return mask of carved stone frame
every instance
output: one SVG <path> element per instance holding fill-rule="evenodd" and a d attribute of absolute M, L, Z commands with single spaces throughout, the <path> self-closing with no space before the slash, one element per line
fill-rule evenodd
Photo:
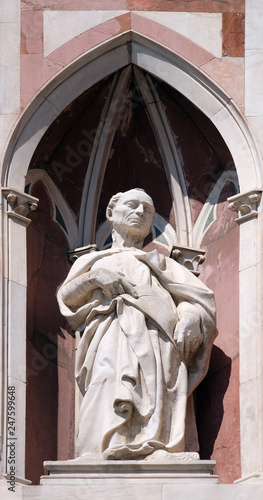
<path fill-rule="evenodd" d="M 202 110 L 211 120 L 218 129 L 230 150 L 236 166 L 241 192 L 257 188 L 262 185 L 259 153 L 253 137 L 244 119 L 232 100 L 203 73 L 178 55 L 133 32 L 127 32 L 89 52 L 58 74 L 37 96 L 21 118 L 9 141 L 4 158 L 2 173 L 2 184 L 8 192 L 8 186 L 12 186 L 15 193 L 23 193 L 25 176 L 35 149 L 49 126 L 64 108 L 85 90 L 109 74 L 126 66 L 130 62 L 161 79 L 178 90 Z M 263 387 L 262 284 L 262 210 L 259 202 L 257 216 L 240 225 L 240 384 L 242 476 L 263 471 Z M 24 478 L 25 450 L 25 399 L 26 383 L 25 360 L 26 320 L 26 221 L 8 215 L 7 198 L 3 197 L 1 225 L 2 242 L 2 276 L 1 299 L 3 314 L 1 329 L 1 357 L 4 365 L 1 374 L 1 404 L 3 411 L 0 415 L 2 442 L 2 472 L 5 472 L 6 448 L 6 397 L 7 385 L 15 383 L 17 390 L 17 433 L 18 437 L 17 474 Z"/>

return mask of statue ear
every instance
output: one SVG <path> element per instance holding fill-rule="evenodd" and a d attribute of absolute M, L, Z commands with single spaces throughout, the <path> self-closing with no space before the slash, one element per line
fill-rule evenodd
<path fill-rule="evenodd" d="M 112 217 L 113 219 L 112 213 L 112 209 L 108 207 L 106 211 L 106 217 L 109 222 L 112 222 Z"/>

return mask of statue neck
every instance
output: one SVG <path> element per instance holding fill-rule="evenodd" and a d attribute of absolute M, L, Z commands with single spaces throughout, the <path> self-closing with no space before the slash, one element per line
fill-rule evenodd
<path fill-rule="evenodd" d="M 131 235 L 126 233 L 118 232 L 114 229 L 112 231 L 112 238 L 113 242 L 112 244 L 112 248 L 127 248 L 131 247 L 135 248 L 142 249 L 143 244 L 144 240 L 140 238 L 135 235 Z"/>

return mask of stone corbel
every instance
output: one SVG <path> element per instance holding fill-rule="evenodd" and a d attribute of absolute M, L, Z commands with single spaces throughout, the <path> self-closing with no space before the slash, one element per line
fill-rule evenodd
<path fill-rule="evenodd" d="M 96 251 L 98 251 L 98 248 L 96 244 L 90 244 L 90 245 L 83 247 L 75 248 L 77 249 L 68 252 L 68 257 L 70 262 L 74 263 L 79 257 L 85 254 L 90 253 Z"/>
<path fill-rule="evenodd" d="M 36 210 L 38 203 L 38 199 L 28 194 L 17 190 L 12 188 L 2 188 L 2 192 L 4 197 L 7 201 L 8 205 L 7 215 L 12 218 L 17 219 L 23 222 L 27 225 L 32 221 L 27 217 L 28 212 Z"/>
<path fill-rule="evenodd" d="M 239 194 L 228 198 L 229 206 L 230 210 L 238 212 L 238 217 L 235 219 L 238 224 L 257 217 L 258 215 L 258 205 L 262 194 L 262 190 L 252 190 L 248 192 L 243 194 Z"/>
<path fill-rule="evenodd" d="M 191 271 L 194 275 L 199 276 L 198 266 L 204 262 L 205 258 L 205 251 L 200 249 L 195 249 L 188 247 L 181 246 L 175 245 L 177 246 L 173 246 L 172 251 L 170 256 L 176 261 Z"/>

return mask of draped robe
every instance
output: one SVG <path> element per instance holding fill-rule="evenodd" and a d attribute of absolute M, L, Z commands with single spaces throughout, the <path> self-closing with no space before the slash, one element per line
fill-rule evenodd
<path fill-rule="evenodd" d="M 212 344 L 215 337 L 215 307 L 212 292 L 189 271 L 179 264 L 155 251 L 147 253 L 133 248 L 121 249 L 111 249 L 84 255 L 75 262 L 66 280 L 58 292 L 58 300 L 61 311 L 73 328 L 81 332 L 76 358 L 76 378 L 83 397 L 80 410 L 76 448 L 77 456 L 112 459 L 140 458 L 159 450 L 174 453 L 197 450 L 198 446 L 192 394 L 207 372 Z M 124 293 L 112 299 L 107 298 L 100 287 L 88 293 L 84 304 L 72 307 L 63 302 L 61 295 L 64 285 L 74 284 L 74 279 L 97 268 L 108 269 L 122 274 L 134 284 L 138 299 Z M 180 356 L 174 335 L 175 328 L 178 321 L 177 306 L 181 302 L 190 302 L 198 309 L 203 340 L 197 351 L 186 360 Z"/>

